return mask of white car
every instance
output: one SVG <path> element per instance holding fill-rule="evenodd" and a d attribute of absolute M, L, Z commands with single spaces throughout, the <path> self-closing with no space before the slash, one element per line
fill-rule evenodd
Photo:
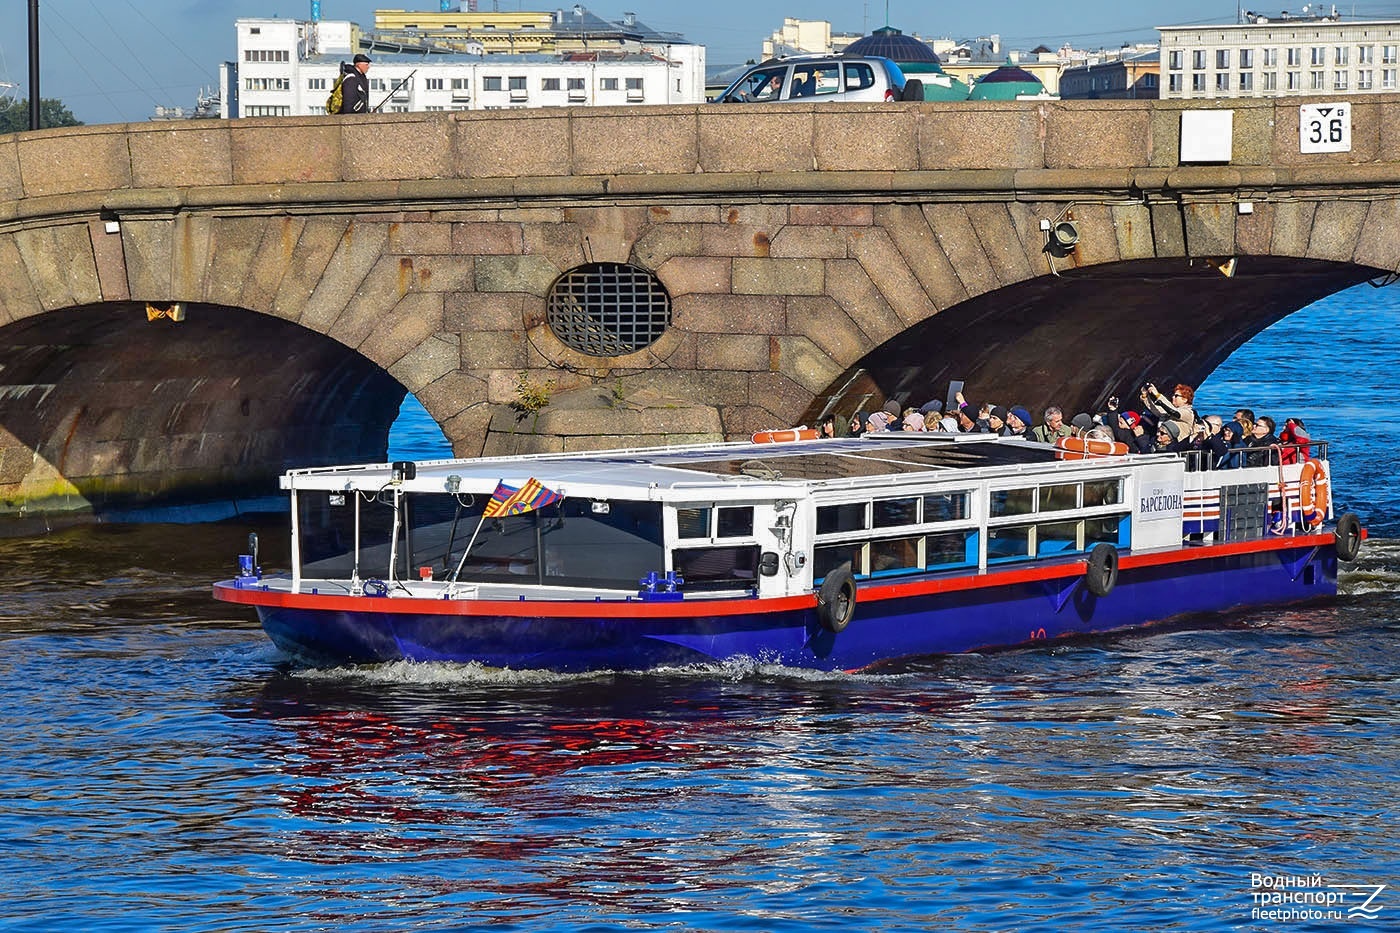
<path fill-rule="evenodd" d="M 876 102 L 907 100 L 923 101 L 922 81 L 907 78 L 896 63 L 889 59 L 875 56 L 803 55 L 770 60 L 752 67 L 714 100 L 721 103 L 746 103 L 780 101 L 826 101 L 830 100 Z"/>

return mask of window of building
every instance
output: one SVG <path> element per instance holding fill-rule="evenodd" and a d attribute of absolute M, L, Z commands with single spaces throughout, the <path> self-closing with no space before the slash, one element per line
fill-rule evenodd
<path fill-rule="evenodd" d="M 1302 89 L 1301 72 L 1287 72 L 1287 90 L 1292 91 L 1298 91 Z"/>
<path fill-rule="evenodd" d="M 1183 55 L 1181 50 L 1171 50 L 1168 56 L 1168 63 L 1169 70 L 1181 70 L 1183 66 Z"/>
<path fill-rule="evenodd" d="M 1193 92 L 1202 93 L 1206 90 L 1206 76 L 1202 73 L 1198 73 L 1192 75 L 1192 88 Z"/>
<path fill-rule="evenodd" d="M 1311 57 L 1310 62 L 1312 66 L 1317 66 L 1326 64 L 1326 49 L 1323 47 L 1311 47 L 1310 53 Z"/>
<path fill-rule="evenodd" d="M 1287 58 L 1287 65 L 1290 67 L 1297 67 L 1301 66 L 1302 62 L 1301 48 L 1294 47 L 1288 49 Z"/>
<path fill-rule="evenodd" d="M 1254 88 L 1254 76 L 1252 72 L 1241 72 L 1238 76 L 1238 90 L 1242 92 L 1252 92 Z"/>
<path fill-rule="evenodd" d="M 638 101 L 643 100 L 644 96 L 643 85 L 643 79 L 639 77 L 624 78 L 628 101 Z"/>
<path fill-rule="evenodd" d="M 1265 92 L 1273 92 L 1277 90 L 1277 72 L 1264 72 L 1261 77 L 1261 90 Z"/>
<path fill-rule="evenodd" d="M 1334 65 L 1347 65 L 1349 62 L 1349 47 L 1343 46 L 1337 46 L 1334 50 Z"/>
<path fill-rule="evenodd" d="M 483 91 L 501 91 L 503 88 L 503 80 L 501 76 L 485 76 L 482 80 Z"/>
<path fill-rule="evenodd" d="M 1230 75 L 1227 73 L 1219 73 L 1216 75 L 1215 90 L 1218 92 L 1228 93 L 1230 89 Z"/>
<path fill-rule="evenodd" d="M 1357 60 L 1358 65 L 1370 65 L 1374 64 L 1374 58 L 1375 46 L 1359 46 Z"/>
<path fill-rule="evenodd" d="M 451 90 L 453 99 L 469 99 L 470 93 L 470 78 L 451 78 Z"/>
<path fill-rule="evenodd" d="M 1241 49 L 1239 55 L 1239 67 L 1242 69 L 1250 69 L 1254 67 L 1254 50 L 1250 49 Z"/>
<path fill-rule="evenodd" d="M 265 105 L 261 106 L 248 106 L 243 108 L 244 115 L 248 117 L 271 116 L 290 116 L 291 112 L 290 106 L 278 106 Z"/>
<path fill-rule="evenodd" d="M 1400 47 L 1393 45 L 1387 45 L 1382 47 L 1382 62 L 1385 64 L 1393 64 L 1397 63 L 1397 51 Z"/>
<path fill-rule="evenodd" d="M 425 82 L 425 89 L 431 91 L 440 91 L 444 89 L 444 78 L 427 78 Z"/>
<path fill-rule="evenodd" d="M 251 50 L 245 50 L 244 56 L 246 62 L 287 62 L 291 59 L 288 50 Z"/>
<path fill-rule="evenodd" d="M 1226 49 L 1217 49 L 1215 59 L 1216 62 L 1215 67 L 1218 69 L 1228 69 L 1230 66 L 1230 61 L 1231 57 L 1230 50 Z"/>
<path fill-rule="evenodd" d="M 314 91 L 327 89 L 327 78 L 310 78 L 307 82 L 307 89 Z"/>
<path fill-rule="evenodd" d="M 1206 66 L 1206 54 L 1205 50 L 1193 50 L 1193 69 L 1198 70 L 1203 70 Z"/>
<path fill-rule="evenodd" d="M 425 111 L 430 112 L 441 111 L 445 111 L 446 107 L 439 105 L 426 105 L 424 108 Z"/>
<path fill-rule="evenodd" d="M 1373 90 L 1373 71 L 1369 69 L 1362 69 L 1358 71 L 1356 86 L 1357 90 Z"/>
<path fill-rule="evenodd" d="M 1262 49 L 1262 65 L 1265 67 L 1276 67 L 1278 63 L 1278 51 L 1276 48 Z"/>
<path fill-rule="evenodd" d="M 556 77 L 554 78 L 543 78 L 541 87 L 542 91 L 557 91 L 561 90 L 561 79 Z"/>
<path fill-rule="evenodd" d="M 1337 90 L 1346 90 L 1348 86 L 1348 71 L 1339 70 L 1334 72 L 1334 82 L 1333 87 Z"/>
<path fill-rule="evenodd" d="M 1394 90 L 1397 86 L 1397 69 L 1382 69 L 1382 88 L 1388 90 Z"/>
<path fill-rule="evenodd" d="M 1310 89 L 1315 90 L 1326 90 L 1325 71 L 1315 70 L 1310 73 Z"/>
<path fill-rule="evenodd" d="M 602 78 L 599 85 L 601 90 L 606 91 L 617 91 L 619 88 L 618 78 L 613 78 Z"/>
<path fill-rule="evenodd" d="M 1182 75 L 1178 74 L 1169 74 L 1168 92 L 1174 94 L 1182 92 Z"/>
<path fill-rule="evenodd" d="M 250 77 L 245 79 L 244 89 L 248 91 L 283 91 L 290 90 L 290 78 L 262 77 Z"/>
<path fill-rule="evenodd" d="M 510 76 L 508 80 L 508 86 L 511 91 L 524 91 L 527 87 L 527 80 L 525 76 Z"/>

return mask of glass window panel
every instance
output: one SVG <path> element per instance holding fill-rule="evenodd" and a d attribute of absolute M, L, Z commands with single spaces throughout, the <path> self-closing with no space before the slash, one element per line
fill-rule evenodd
<path fill-rule="evenodd" d="M 710 534 L 710 508 L 680 508 L 676 510 L 677 520 L 677 534 L 681 539 L 694 538 L 708 538 Z"/>
<path fill-rule="evenodd" d="M 908 497 L 906 498 L 875 500 L 873 510 L 873 526 L 878 528 L 918 524 L 918 497 Z"/>
<path fill-rule="evenodd" d="M 1030 557 L 1029 542 L 1032 526 L 1022 525 L 988 529 L 988 540 L 987 555 L 989 561 Z"/>
<path fill-rule="evenodd" d="M 924 498 L 924 507 L 923 522 L 933 522 L 961 520 L 969 518 L 969 494 L 964 492 L 926 494 Z"/>
<path fill-rule="evenodd" d="M 944 566 L 965 565 L 976 561 L 975 554 L 968 558 L 968 539 L 976 532 L 954 532 L 937 535 L 929 535 L 925 537 L 925 561 L 928 568 L 933 569 Z"/>
<path fill-rule="evenodd" d="M 1122 531 L 1128 522 L 1127 516 L 1113 516 L 1109 517 L 1089 519 L 1085 520 L 1085 545 L 1086 549 L 1100 542 L 1125 545 L 1128 543 L 1124 538 Z"/>
<path fill-rule="evenodd" d="M 754 511 L 752 507 L 722 507 L 718 509 L 718 522 L 717 537 L 721 538 L 740 537 L 749 537 L 753 535 L 754 523 Z"/>
<path fill-rule="evenodd" d="M 1084 506 L 1089 507 L 1118 504 L 1122 503 L 1121 486 L 1121 481 L 1116 479 L 1097 481 L 1085 481 L 1084 486 Z"/>
<path fill-rule="evenodd" d="M 828 534 L 861 530 L 867 528 L 866 515 L 866 504 L 862 502 L 818 507 L 817 512 L 817 534 Z"/>
<path fill-rule="evenodd" d="M 990 499 L 990 515 L 993 517 L 1028 514 L 1034 511 L 1034 488 L 1019 488 L 1021 489 L 997 490 L 992 491 Z"/>
<path fill-rule="evenodd" d="M 1078 484 L 1071 484 L 1049 485 L 1040 487 L 1039 511 L 1044 512 L 1078 508 Z"/>
<path fill-rule="evenodd" d="M 838 567 L 849 562 L 853 575 L 860 575 L 864 573 L 863 553 L 864 543 L 847 543 L 818 547 L 814 550 L 813 563 L 814 580 L 819 581 Z"/>
<path fill-rule="evenodd" d="M 722 589 L 753 586 L 756 580 L 759 549 L 757 545 L 678 549 L 673 552 L 673 568 L 684 579 L 683 590 L 705 589 Z"/>
<path fill-rule="evenodd" d="M 920 568 L 919 547 L 920 537 L 879 540 L 870 542 L 870 561 L 872 574 Z"/>
<path fill-rule="evenodd" d="M 1037 556 L 1044 556 L 1079 550 L 1078 536 L 1080 523 L 1076 521 L 1068 522 L 1046 523 L 1037 526 Z"/>

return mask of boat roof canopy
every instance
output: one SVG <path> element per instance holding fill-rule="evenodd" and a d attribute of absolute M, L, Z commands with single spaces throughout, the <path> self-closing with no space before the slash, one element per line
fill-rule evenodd
<path fill-rule="evenodd" d="M 1033 464 L 1037 468 L 1072 468 L 1087 461 L 1057 461 L 1054 448 L 1048 445 L 990 435 L 954 435 L 934 433 L 886 433 L 864 437 L 784 443 L 732 443 L 417 462 L 408 470 L 398 463 L 291 470 L 282 479 L 283 489 L 376 490 L 393 484 L 413 493 L 442 493 L 456 487 L 465 493 L 491 493 L 500 482 L 516 487 L 533 477 L 551 489 L 573 496 L 660 498 L 663 491 L 697 491 L 703 487 L 758 496 L 792 494 L 792 486 L 815 487 L 946 471 L 1017 471 Z M 394 483 L 396 468 L 402 479 Z"/>

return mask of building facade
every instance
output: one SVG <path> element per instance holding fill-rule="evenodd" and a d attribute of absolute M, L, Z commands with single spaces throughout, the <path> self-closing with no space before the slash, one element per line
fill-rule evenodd
<path fill-rule="evenodd" d="M 1160 57 L 1158 52 L 1153 51 L 1127 55 L 1109 60 L 1090 60 L 1083 64 L 1068 67 L 1060 74 L 1059 95 L 1062 99 L 1157 99 L 1160 95 Z"/>
<path fill-rule="evenodd" d="M 225 118 L 322 114 L 342 64 L 362 50 L 374 59 L 369 75 L 371 105 L 383 112 L 408 112 L 704 102 L 705 48 L 666 37 L 658 46 L 642 42 L 634 46 L 600 42 L 593 48 L 529 54 L 494 53 L 464 33 L 453 49 L 425 35 L 415 45 L 401 29 L 392 37 L 366 32 L 350 22 L 247 18 L 236 20 L 237 58 L 221 66 L 221 116 Z"/>
<path fill-rule="evenodd" d="M 1305 19 L 1293 18 L 1271 21 L 1261 17 L 1240 25 L 1161 27 L 1161 98 L 1166 99 L 1203 99 L 1381 93 L 1395 93 L 1400 72 L 1400 21 L 1342 21 L 1334 16 Z"/>

